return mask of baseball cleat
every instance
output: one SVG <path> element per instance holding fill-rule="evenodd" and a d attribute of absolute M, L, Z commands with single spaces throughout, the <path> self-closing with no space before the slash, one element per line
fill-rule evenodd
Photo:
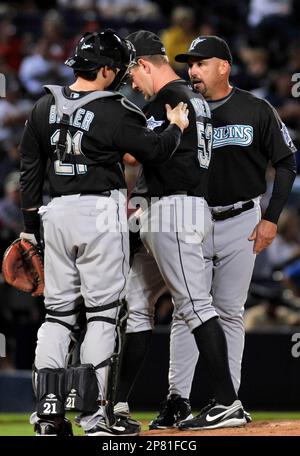
<path fill-rule="evenodd" d="M 247 422 L 247 423 L 251 423 L 253 421 L 251 416 L 250 413 L 245 410 L 244 411 L 244 415 Z"/>
<path fill-rule="evenodd" d="M 118 402 L 114 407 L 114 414 L 117 419 L 123 419 L 127 421 L 131 426 L 136 426 L 138 432 L 142 431 L 141 430 L 141 424 L 139 421 L 132 419 L 130 413 L 129 406 L 127 402 Z"/>
<path fill-rule="evenodd" d="M 227 406 L 219 404 L 214 401 L 212 402 L 201 411 L 199 415 L 190 420 L 186 420 L 181 422 L 178 426 L 180 430 L 190 430 L 213 429 L 231 427 L 237 427 L 244 426 L 247 422 L 244 414 L 244 410 L 240 401 L 236 399 L 231 405 Z"/>
<path fill-rule="evenodd" d="M 162 403 L 162 406 L 157 417 L 149 423 L 149 430 L 158 429 L 165 429 L 170 428 L 177 427 L 179 422 L 181 422 L 187 419 L 189 420 L 194 417 L 191 413 L 191 408 L 189 400 L 182 397 L 173 393 L 167 400 Z"/>
<path fill-rule="evenodd" d="M 90 413 L 81 413 L 80 415 L 76 415 L 74 419 L 74 422 L 76 426 L 81 427 L 81 422 L 82 418 L 84 418 L 86 416 L 90 416 Z"/>
<path fill-rule="evenodd" d="M 30 424 L 34 424 L 34 429 L 36 436 L 56 436 L 60 437 L 73 436 L 72 424 L 67 418 L 63 417 L 56 417 L 52 419 L 42 419 L 38 417 L 36 413 L 33 413 L 30 418 Z"/>
<path fill-rule="evenodd" d="M 139 434 L 140 429 L 138 429 L 136 425 L 130 425 L 130 420 L 124 419 L 118 419 L 114 425 L 110 426 L 107 425 L 104 418 L 102 416 L 94 427 L 90 429 L 85 431 L 85 436 L 135 436 Z"/>

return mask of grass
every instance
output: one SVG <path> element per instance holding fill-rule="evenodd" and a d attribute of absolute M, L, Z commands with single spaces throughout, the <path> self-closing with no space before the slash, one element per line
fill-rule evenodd
<path fill-rule="evenodd" d="M 5 414 L 0 414 L 0 436 L 34 436 L 33 428 L 29 423 L 29 414 L 18 414 L 9 413 Z M 260 411 L 258 412 L 250 412 L 254 421 L 268 420 L 300 420 L 300 412 L 274 412 Z M 133 418 L 140 420 L 143 424 L 143 431 L 148 429 L 147 423 L 156 416 L 156 412 L 133 412 Z M 74 425 L 73 430 L 75 435 L 82 435 L 83 433 L 81 429 Z M 75 414 L 68 414 L 69 419 L 74 419 Z"/>

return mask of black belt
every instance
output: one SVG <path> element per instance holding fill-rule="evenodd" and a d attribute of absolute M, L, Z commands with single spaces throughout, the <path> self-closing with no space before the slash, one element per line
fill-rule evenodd
<path fill-rule="evenodd" d="M 189 192 L 185 191 L 176 191 L 178 192 L 174 192 L 162 195 L 158 195 L 144 196 L 143 197 L 147 200 L 148 204 L 152 204 L 163 198 L 171 196 L 183 195 L 184 196 L 194 196 L 196 195 L 191 195 Z M 142 196 L 142 195 L 143 194 L 139 195 Z"/>
<path fill-rule="evenodd" d="M 98 192 L 88 193 L 81 193 L 82 196 L 99 196 L 110 197 L 111 195 L 111 191 L 102 191 L 104 192 L 100 192 L 96 193 Z"/>
<path fill-rule="evenodd" d="M 111 195 L 111 191 L 107 190 L 109 191 L 98 192 L 84 193 L 78 193 L 82 196 L 99 196 L 110 197 Z M 65 196 L 72 196 L 75 194 L 68 194 L 64 195 L 60 195 L 52 196 L 51 199 L 58 197 Z"/>
<path fill-rule="evenodd" d="M 172 191 L 174 192 L 167 193 L 163 195 L 156 196 L 152 195 L 151 197 L 160 199 L 165 197 L 181 195 L 188 196 L 194 196 L 201 197 L 199 196 L 194 194 L 189 191 Z"/>
<path fill-rule="evenodd" d="M 235 209 L 233 208 L 220 212 L 213 212 L 212 215 L 212 219 L 215 221 L 221 221 L 233 217 L 253 208 L 254 207 L 254 203 L 252 200 L 245 203 L 240 207 Z"/>
<path fill-rule="evenodd" d="M 188 192 L 184 191 L 180 191 L 176 192 L 173 192 L 158 196 L 157 198 L 160 199 L 165 198 L 163 197 L 175 196 L 179 195 L 190 196 Z"/>

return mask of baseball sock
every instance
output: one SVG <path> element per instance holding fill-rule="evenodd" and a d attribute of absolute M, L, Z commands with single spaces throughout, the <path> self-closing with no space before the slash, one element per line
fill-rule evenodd
<path fill-rule="evenodd" d="M 145 358 L 148 352 L 152 335 L 152 329 L 147 331 L 145 331 L 134 333 L 130 333 L 126 334 L 122 352 L 116 394 L 116 402 L 127 402 L 132 389 L 143 364 Z"/>
<path fill-rule="evenodd" d="M 214 397 L 218 403 L 225 405 L 231 405 L 237 398 L 232 381 L 229 368 L 227 346 L 226 338 L 222 328 L 218 321 L 218 317 L 214 317 L 193 330 L 193 332 L 197 346 L 207 369 L 214 393 Z"/>

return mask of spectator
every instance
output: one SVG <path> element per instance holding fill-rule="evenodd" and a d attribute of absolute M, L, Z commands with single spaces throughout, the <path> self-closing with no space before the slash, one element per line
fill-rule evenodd
<path fill-rule="evenodd" d="M 267 85 L 267 80 L 269 68 L 269 62 L 268 64 L 269 55 L 267 50 L 262 48 L 240 47 L 240 57 L 245 66 L 244 70 L 248 76 L 247 87 L 249 91 L 254 89 L 261 88 Z"/>
<path fill-rule="evenodd" d="M 7 17 L 3 17 L 0 21 L 0 57 L 1 61 L 6 63 L 7 70 L 17 73 L 22 59 L 23 49 L 23 40 L 17 36 L 16 28 L 13 23 L 11 19 Z"/>
<path fill-rule="evenodd" d="M 57 62 L 64 63 L 69 54 L 67 53 L 66 44 L 66 40 L 64 36 L 64 30 L 65 30 L 62 16 L 58 12 L 54 10 L 50 10 L 45 16 L 43 20 L 42 27 L 42 38 L 48 41 L 49 49 L 49 54 L 50 58 Z"/>
<path fill-rule="evenodd" d="M 50 52 L 51 44 L 48 39 L 41 38 L 38 42 L 34 50 L 33 54 L 25 58 L 22 62 L 19 74 L 20 79 L 24 87 L 30 96 L 34 99 L 36 99 L 44 93 L 43 84 L 66 84 L 72 80 L 72 71 L 66 66 L 61 63 L 59 63 L 52 58 Z"/>
<path fill-rule="evenodd" d="M 20 140 L 25 121 L 32 106 L 32 102 L 21 96 L 20 85 L 16 77 L 10 74 L 5 76 L 6 94 L 6 98 L 0 99 L 0 144 L 5 145 L 9 144 L 9 147 Z"/>
<path fill-rule="evenodd" d="M 96 2 L 102 17 L 106 19 L 121 18 L 131 22 L 144 18 L 145 19 L 150 19 L 148 18 L 157 19 L 160 15 L 159 8 L 157 4 L 148 0 L 101 0 Z"/>
<path fill-rule="evenodd" d="M 183 64 L 175 63 L 175 57 L 178 53 L 185 53 L 190 44 L 199 34 L 197 28 L 195 18 L 195 11 L 191 8 L 183 6 L 178 6 L 172 11 L 171 18 L 171 26 L 163 31 L 161 37 L 166 49 L 166 53 L 173 68 L 182 72 L 183 70 Z"/>
<path fill-rule="evenodd" d="M 17 238 L 23 226 L 22 214 L 20 208 L 20 193 L 19 172 L 11 172 L 6 178 L 4 186 L 5 196 L 0 201 L 0 229 L 1 227 L 0 236 L 0 250 L 1 258 L 7 246 Z"/>
<path fill-rule="evenodd" d="M 272 244 L 263 252 L 257 256 L 253 275 L 253 279 L 258 283 L 268 284 L 271 286 L 274 281 L 273 274 L 275 270 L 281 270 L 282 267 L 296 257 L 300 256 L 300 223 L 299 218 L 295 212 L 289 209 L 284 209 L 278 223 L 278 233 Z M 275 288 L 276 283 L 273 283 Z"/>
<path fill-rule="evenodd" d="M 280 17 L 288 16 L 291 12 L 292 0 L 251 0 L 250 3 L 248 22 L 252 27 L 258 26 L 266 18 L 271 16 Z"/>

